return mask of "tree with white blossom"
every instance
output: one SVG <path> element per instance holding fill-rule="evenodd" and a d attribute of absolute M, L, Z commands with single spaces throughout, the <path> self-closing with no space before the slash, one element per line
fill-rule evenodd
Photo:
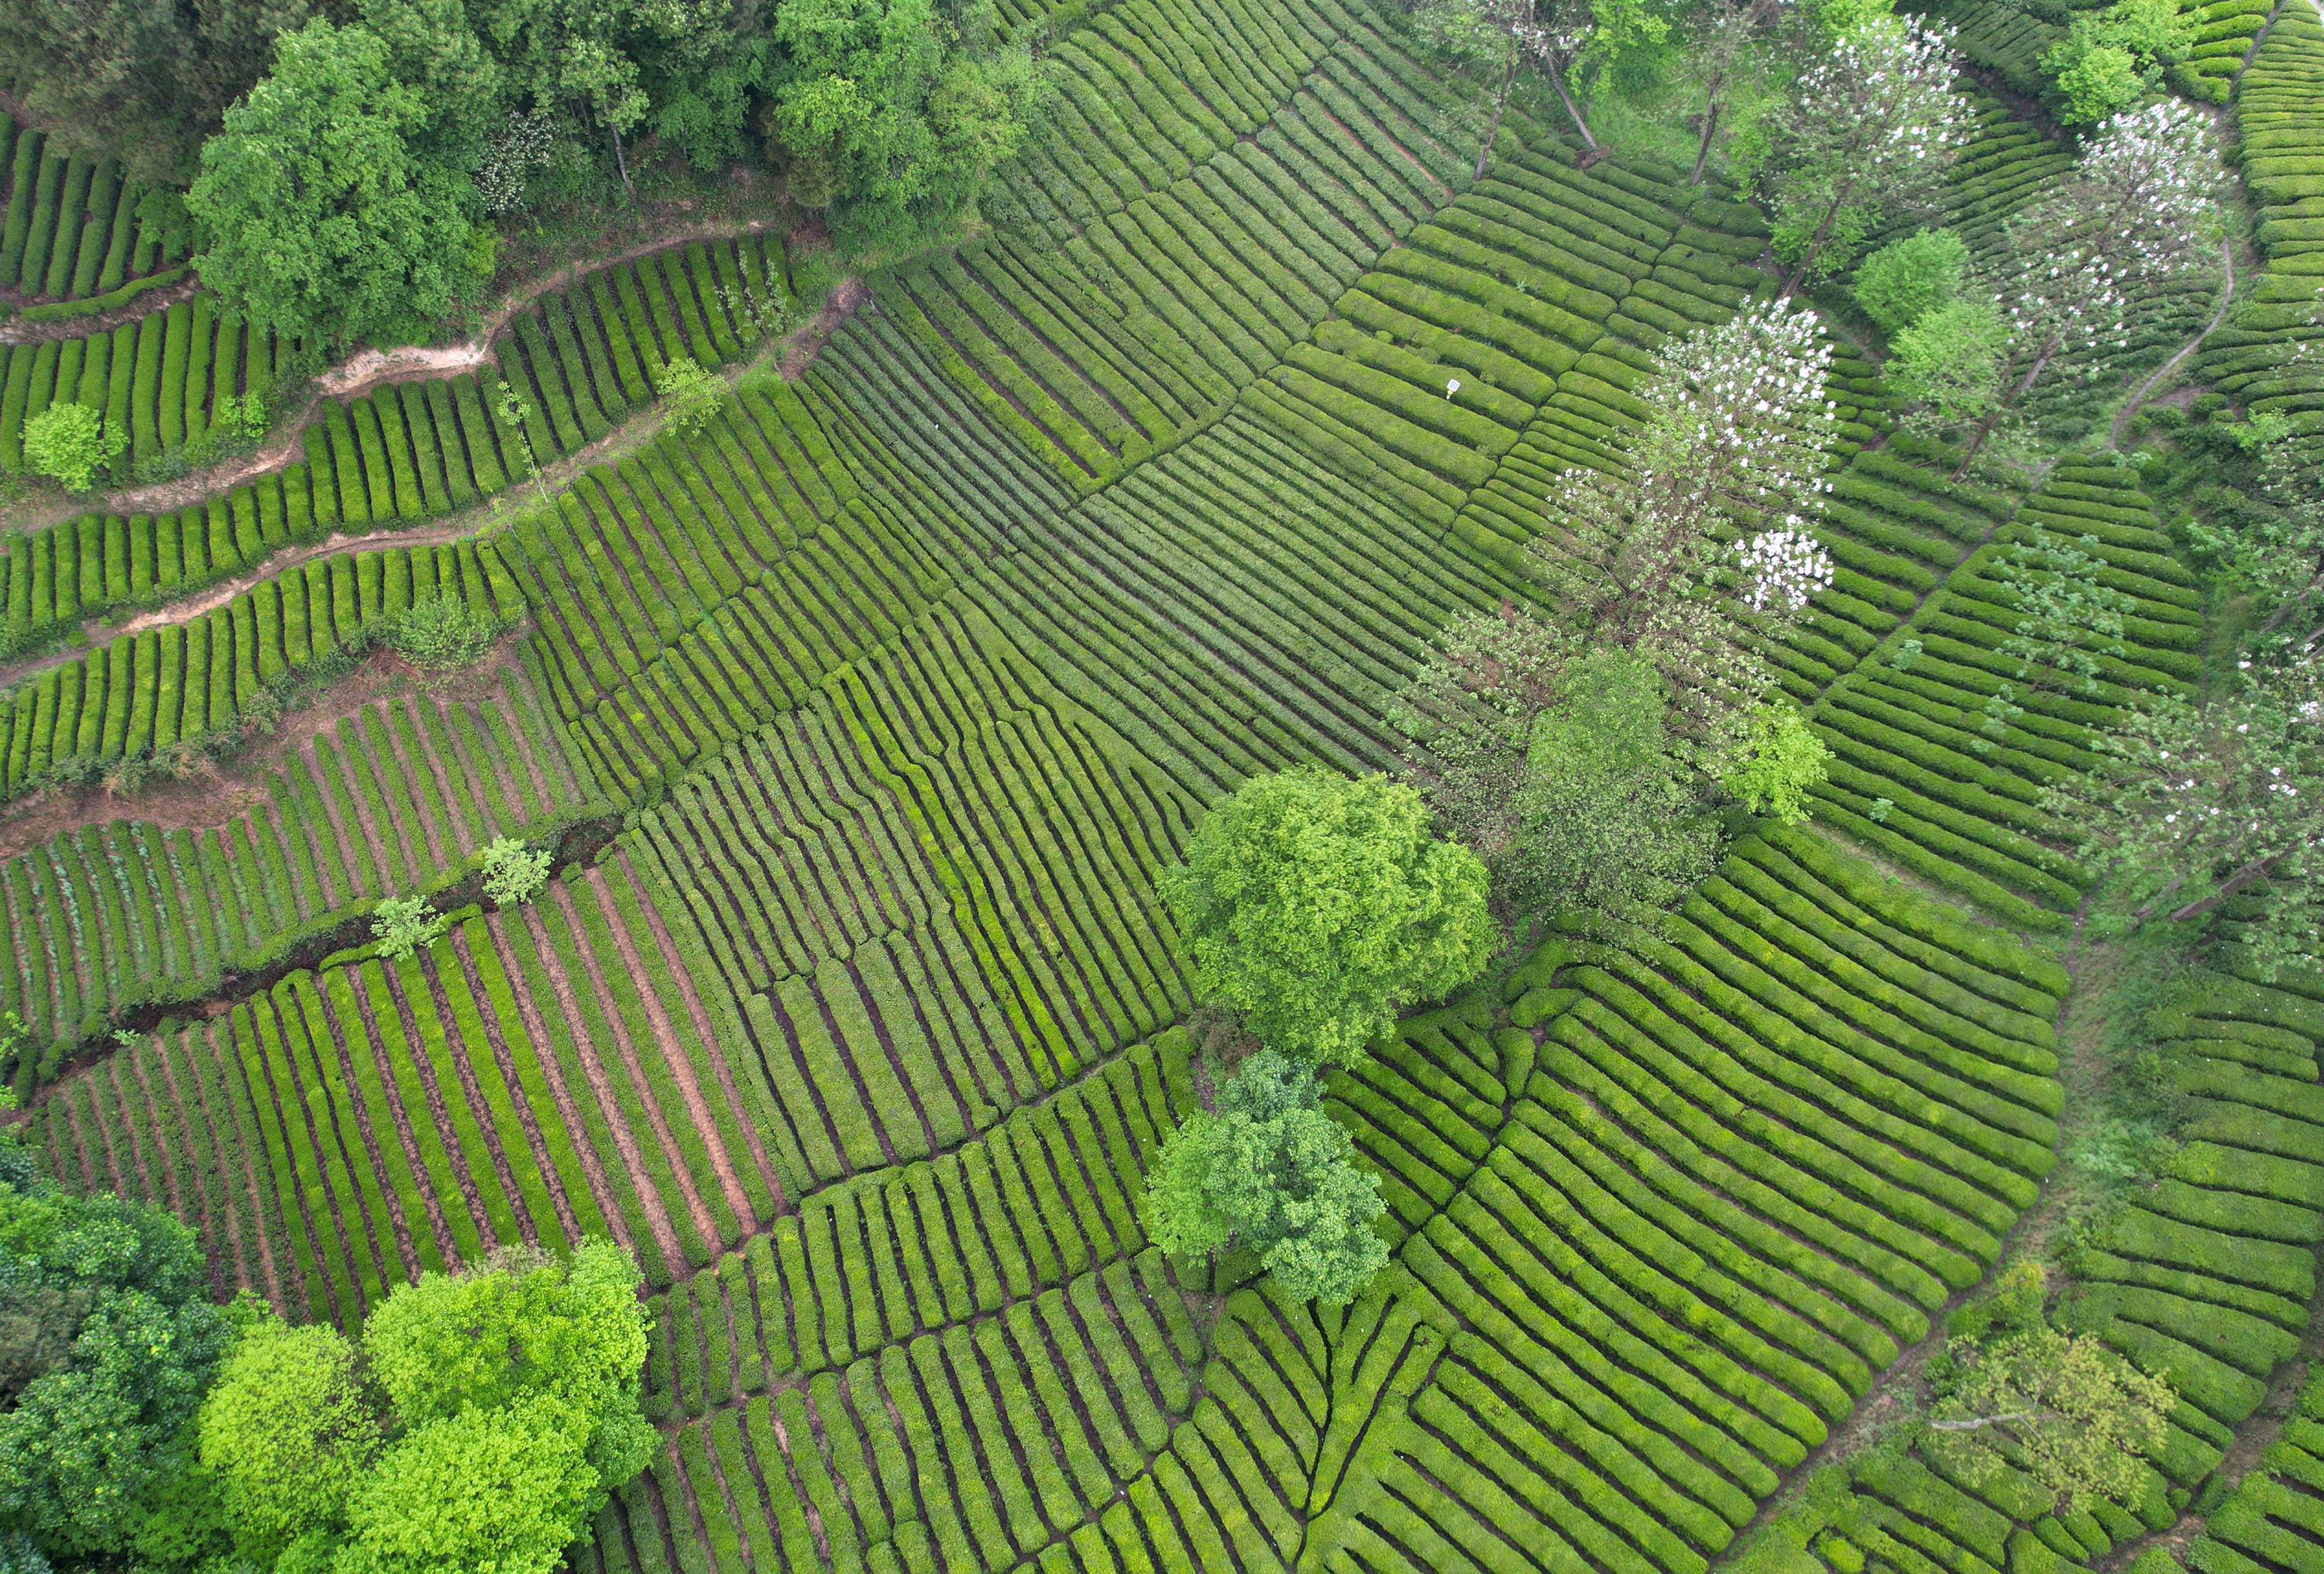
<path fill-rule="evenodd" d="M 1622 474 L 1572 469 L 1550 501 L 1547 529 L 1530 548 L 1535 573 L 1561 622 L 1592 642 L 1650 654 L 1673 686 L 1674 731 L 1714 747 L 1774 683 L 1753 642 L 1786 632 L 1834 574 L 1829 556 L 1813 541 L 1812 522 L 1831 486 L 1825 477 L 1839 417 L 1825 387 L 1831 351 L 1815 314 L 1778 302 L 1750 307 L 1726 324 L 1678 343 L 1665 353 L 1655 377 L 1637 391 L 1652 414 L 1624 448 Z"/>
<path fill-rule="evenodd" d="M 1814 535 L 1838 415 L 1824 389 L 1831 352 L 1814 314 L 1778 302 L 1753 306 L 1725 325 L 1670 345 L 1637 394 L 1651 414 L 1624 446 L 1618 474 L 1576 466 L 1555 492 L 1531 557 L 1539 606 L 1514 600 L 1456 621 L 1388 711 L 1406 740 L 1406 773 L 1453 834 L 1485 858 L 1504 916 L 1521 919 L 1558 905 L 1606 922 L 1640 919 L 1708 871 L 1719 838 L 1703 813 L 1721 790 L 1790 818 L 1803 813 L 1798 789 L 1821 774 L 1821 749 L 1780 699 L 1763 648 L 1794 625 L 1836 571 Z"/>
<path fill-rule="evenodd" d="M 1784 296 L 1844 267 L 1884 217 L 1932 207 L 1942 179 L 1974 129 L 1972 106 L 1955 86 L 1955 47 L 1951 30 L 1881 13 L 1868 17 L 1836 38 L 1799 73 L 1793 89 L 1766 121 L 1764 143 L 1750 158 L 1752 184 L 1773 215 L 1775 253 L 1793 269 Z"/>
<path fill-rule="evenodd" d="M 2202 111 L 2173 102 L 2117 115 L 2100 127 L 2071 175 L 2006 226 L 2006 258 L 1985 281 L 1987 300 L 1976 304 L 1991 326 L 1990 349 L 1963 382 L 1978 391 L 1955 394 L 1947 407 L 1926 406 L 1912 419 L 1931 429 L 1967 428 L 1968 442 L 1954 477 L 1960 479 L 1997 429 L 2015 419 L 2026 397 L 2047 374 L 2071 362 L 2087 377 L 2102 373 L 2111 354 L 2128 347 L 2127 316 L 2134 299 L 2208 263 L 2219 226 L 2214 199 L 2220 170 Z M 1905 382 L 1909 390 L 1916 378 L 1908 353 Z"/>
<path fill-rule="evenodd" d="M 2198 920 L 2242 893 L 2257 897 L 2257 921 L 2239 925 L 2235 937 L 2264 977 L 2314 949 L 2324 930 L 2324 893 L 2316 851 L 2324 845 L 2324 662 L 2311 646 L 2299 644 L 2253 652 L 2209 695 L 2149 695 L 2110 732 L 2092 740 L 2096 765 L 2046 789 L 2044 811 L 2083 833 L 2078 855 L 2114 870 L 2135 922 Z"/>

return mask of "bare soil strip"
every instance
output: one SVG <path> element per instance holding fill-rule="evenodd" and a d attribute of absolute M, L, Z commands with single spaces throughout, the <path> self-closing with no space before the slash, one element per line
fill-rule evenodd
<path fill-rule="evenodd" d="M 652 1094 L 652 1088 L 595 952 L 589 946 L 567 880 L 555 881 L 551 889 L 577 940 L 576 949 L 602 1008 L 628 1075 L 702 1239 L 707 1243 L 720 1243 L 720 1230 L 694 1184 L 692 1175 L 669 1129 L 666 1115 Z M 552 978 L 559 981 L 559 992 L 576 1024 L 582 1020 L 560 967 L 553 967 Z M 617 1104 L 608 1106 L 607 1116 L 616 1132 L 625 1130 L 625 1119 Z M 672 1237 L 669 1261 L 673 1265 L 685 1261 Z M 641 1175 L 639 1182 L 641 1197 L 657 1195 Z M 537 930 L 535 935 L 547 953 L 548 936 Z"/>
<path fill-rule="evenodd" d="M 502 1033 L 497 1013 L 491 1009 L 465 930 L 453 933 L 450 943 L 473 999 L 480 1003 L 480 1017 L 489 1046 L 535 1161 L 549 1190 L 553 1207 L 568 1241 L 579 1242 L 582 1234 L 561 1174 L 550 1158 L 535 1114 L 520 1079 L 512 1055 Z"/>
<path fill-rule="evenodd" d="M 411 1063 L 420 1078 L 431 1120 L 439 1133 L 444 1134 L 448 1163 L 481 1240 L 494 1240 L 497 1233 L 483 1201 L 481 1191 L 466 1163 L 430 1060 L 427 1055 L 414 1053 Z M 384 976 L 399 1012 L 406 1045 L 415 1046 L 423 1043 L 413 1009 L 404 991 L 398 971 L 390 968 Z"/>
<path fill-rule="evenodd" d="M 281 1313 L 291 1311 L 285 1299 L 272 1245 L 264 1227 L 264 1213 L 255 1170 L 255 1161 L 246 1142 L 243 1144 L 244 1177 L 268 1300 Z M 214 1022 L 202 1034 L 223 1079 L 229 1070 L 217 1041 L 217 1031 Z M 198 1091 L 201 1097 L 206 1118 L 211 1122 L 213 1131 L 226 1129 L 226 1112 L 210 1109 L 206 1086 L 198 1079 Z M 298 1283 L 301 1306 L 308 1304 L 303 1277 L 294 1256 L 290 1266 Z M 221 1183 L 231 1185 L 232 1176 L 221 1173 Z M 226 1094 L 231 1096 L 231 1082 L 222 1082 Z M 230 1208 L 229 1218 L 236 1216 Z"/>
<path fill-rule="evenodd" d="M 605 884 L 602 867 L 589 870 L 586 879 L 625 967 L 639 986 L 638 998 L 658 1045 L 699 1135 L 728 1205 L 746 1229 L 753 1220 L 753 1212 L 693 1071 L 692 1063 L 661 1001 L 641 984 L 647 976 L 641 958 Z M 683 978 L 683 969 L 673 969 L 677 976 Z"/>
<path fill-rule="evenodd" d="M 387 1056 L 367 990 L 352 991 L 368 1048 L 374 1059 L 410 1173 L 420 1193 L 438 1249 L 447 1268 L 456 1273 L 464 1266 L 424 1160 L 419 1149 L 408 1111 L 395 1091 L 397 1078 Z"/>
<path fill-rule="evenodd" d="M 655 942 L 677 985 L 692 1026 L 705 1049 L 730 1108 L 738 1112 L 742 1131 L 752 1158 L 774 1198 L 778 1212 L 788 1210 L 783 1187 L 773 1168 L 756 1126 L 746 1113 L 751 1107 L 744 1101 L 724 1055 L 706 1007 L 662 916 L 635 873 L 625 849 L 616 852 L 617 860 L 641 897 L 640 905 Z M 748 1219 L 750 1214 L 738 1209 L 742 1217 Z"/>
<path fill-rule="evenodd" d="M 579 1162 L 593 1197 L 616 1243 L 627 1253 L 634 1255 L 634 1242 L 564 1075 L 545 1025 L 522 973 L 510 953 L 506 939 L 506 914 L 496 911 L 486 916 L 485 923 L 503 973 L 508 978 L 521 1022 L 536 1052 L 536 1059 Z"/>

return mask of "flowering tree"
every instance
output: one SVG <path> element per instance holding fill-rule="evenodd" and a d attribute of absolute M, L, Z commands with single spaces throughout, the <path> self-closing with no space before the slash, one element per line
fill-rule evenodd
<path fill-rule="evenodd" d="M 1718 839 L 1700 813 L 1720 784 L 1785 814 L 1800 806 L 1767 773 L 1801 784 L 1814 763 L 1766 702 L 1775 686 L 1758 644 L 1792 626 L 1834 571 L 1808 526 L 1829 484 L 1821 478 L 1837 417 L 1822 389 L 1830 353 L 1812 315 L 1775 302 L 1669 349 L 1640 394 L 1653 413 L 1628 445 L 1620 477 L 1577 468 L 1553 499 L 1549 529 L 1531 558 L 1547 613 L 1515 603 L 1457 621 L 1388 711 L 1406 738 L 1406 771 L 1455 836 L 1484 857 L 1505 914 L 1520 918 L 1556 904 L 1615 921 L 1640 917 L 1709 870 Z"/>
<path fill-rule="evenodd" d="M 1987 378 L 1981 395 L 1958 398 L 1955 410 L 1979 410 L 1955 478 L 1959 479 L 1998 426 L 2010 418 L 2045 373 L 2067 356 L 2091 354 L 2090 375 L 2104 368 L 2103 352 L 2128 347 L 2123 315 L 2133 296 L 2202 264 L 2218 222 L 2213 199 L 2219 163 L 2209 143 L 2207 117 L 2190 106 L 2173 103 L 2115 116 L 2097 134 L 2072 176 L 2007 226 L 2007 260 L 1992 281 L 1992 308 L 2006 329 L 1962 385 L 1972 389 Z"/>
<path fill-rule="evenodd" d="M 1465 62 L 1499 77 L 1493 110 L 1474 170 L 1475 179 L 1482 179 L 1510 93 L 1520 69 L 1536 65 L 1543 70 L 1585 143 L 1593 150 L 1600 146 L 1573 96 L 1575 74 L 1639 45 L 1660 42 L 1668 26 L 1640 0 L 1421 0 L 1413 18 L 1423 37 Z"/>
<path fill-rule="evenodd" d="M 2043 794 L 2044 811 L 2085 831 L 2079 856 L 2108 863 L 2120 872 L 2140 923 L 2157 916 L 2183 923 L 2210 913 L 2229 897 L 2258 888 L 2263 918 L 2240 933 L 2264 976 L 2312 946 L 2324 927 L 2324 895 L 2309 853 L 2324 843 L 2324 664 L 2310 647 L 2244 659 L 2216 695 L 2149 696 L 2112 732 L 2091 741 L 2098 762 L 2086 773 L 2055 784 Z"/>
<path fill-rule="evenodd" d="M 1564 626 L 1592 643 L 1649 653 L 1673 686 L 1677 732 L 1715 743 L 1729 721 L 1764 695 L 1773 682 L 1746 638 L 1784 633 L 1832 577 L 1832 565 L 1808 529 L 1830 484 L 1823 479 L 1839 418 L 1824 387 L 1831 351 L 1815 316 L 1779 302 L 1757 307 L 1665 352 L 1657 377 L 1638 391 L 1652 415 L 1627 446 L 1624 475 L 1576 468 L 1551 499 L 1549 529 L 1532 545 L 1533 568 Z"/>
<path fill-rule="evenodd" d="M 1773 211 L 1775 252 L 1794 267 L 1784 295 L 1844 264 L 1885 213 L 1928 207 L 1972 128 L 1969 104 L 1955 88 L 1953 33 L 1914 20 L 1880 14 L 1843 33 L 1800 74 L 1794 90 L 1769 118 L 1766 145 L 1752 180 Z"/>

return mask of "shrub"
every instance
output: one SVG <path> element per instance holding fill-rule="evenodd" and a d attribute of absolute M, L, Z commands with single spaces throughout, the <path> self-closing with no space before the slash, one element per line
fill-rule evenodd
<path fill-rule="evenodd" d="M 482 860 L 484 890 L 496 905 L 503 909 L 523 904 L 538 894 L 547 885 L 552 854 L 546 849 L 533 849 L 517 839 L 501 836 L 483 850 Z"/>
<path fill-rule="evenodd" d="M 689 438 L 700 433 L 715 417 L 726 391 L 721 380 L 689 356 L 676 357 L 652 374 L 657 395 L 668 405 L 667 428 L 679 438 Z"/>
<path fill-rule="evenodd" d="M 99 411 L 81 404 L 54 404 L 25 424 L 22 437 L 25 465 L 34 473 L 53 476 L 73 492 L 87 492 L 93 486 L 97 471 L 113 462 L 127 445 L 124 432 L 104 422 Z"/>
<path fill-rule="evenodd" d="M 1831 752 L 1795 706 L 1781 702 L 1761 705 L 1748 720 L 1744 736 L 1725 764 L 1721 783 L 1754 815 L 1773 815 L 1787 824 L 1797 824 L 1809 818 L 1808 793 L 1825 781 Z"/>
<path fill-rule="evenodd" d="M 425 897 L 383 899 L 373 915 L 372 934 L 381 954 L 401 962 L 441 936 L 448 926 L 448 918 L 431 910 Z"/>
<path fill-rule="evenodd" d="M 1967 244 L 1954 231 L 1922 229 L 1874 253 L 1859 268 L 1854 290 L 1857 301 L 1884 333 L 1894 335 L 1909 326 L 1928 310 L 1954 298 L 1969 261 Z"/>
<path fill-rule="evenodd" d="M 449 671 L 470 666 L 482 658 L 501 629 L 497 621 L 486 612 L 469 607 L 456 593 L 439 592 L 420 596 L 398 618 L 385 634 L 386 641 L 414 664 L 430 671 Z"/>

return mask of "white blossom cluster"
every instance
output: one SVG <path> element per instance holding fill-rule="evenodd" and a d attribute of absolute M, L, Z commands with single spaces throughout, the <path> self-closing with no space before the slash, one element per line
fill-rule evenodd
<path fill-rule="evenodd" d="M 1783 527 L 1760 532 L 1738 544 L 1735 555 L 1743 577 L 1742 600 L 1756 612 L 1774 612 L 1795 613 L 1803 610 L 1814 595 L 1831 587 L 1836 569 L 1829 553 L 1796 516 L 1790 516 Z"/>
<path fill-rule="evenodd" d="M 2085 189 L 2091 211 L 2086 221 L 2114 254 L 2135 260 L 2136 272 L 2163 275 L 2183 268 L 2205 251 L 2216 215 L 2214 198 L 2219 180 L 2219 162 L 2209 139 L 2209 117 L 2190 105 L 2176 100 L 2116 115 L 2100 128 L 2075 172 L 2075 184 Z"/>
<path fill-rule="evenodd" d="M 530 172 L 545 165 L 555 143 L 554 118 L 549 111 L 539 109 L 523 113 L 511 110 L 502 129 L 486 139 L 484 157 L 473 178 L 485 212 L 497 215 L 511 210 L 521 201 Z"/>
<path fill-rule="evenodd" d="M 1848 152 L 1857 180 L 1877 187 L 1909 189 L 1933 180 L 1951 151 L 1965 143 L 1975 132 L 1970 105 L 1954 87 L 1955 36 L 1950 29 L 1906 17 L 1879 19 L 1846 33 L 1799 78 L 1788 98 L 1787 120 L 1793 139 Z M 1816 161 L 1814 147 L 1807 147 L 1808 161 Z"/>
<path fill-rule="evenodd" d="M 1664 373 L 1640 393 L 1657 411 L 1655 438 L 1639 445 L 1641 491 L 1656 492 L 1655 463 L 1667 465 L 1672 472 L 1659 484 L 1714 494 L 1728 504 L 1801 513 L 1815 511 L 1831 483 L 1823 478 L 1838 424 L 1837 406 L 1826 391 L 1832 347 L 1814 312 L 1775 302 L 1752 306 L 1722 326 L 1688 339 L 1665 353 Z"/>
<path fill-rule="evenodd" d="M 2128 347 L 2127 320 L 2135 296 L 2207 259 L 2217 215 L 2212 198 L 2219 171 L 2201 113 L 2183 104 L 2170 104 L 2119 115 L 2100 128 L 2070 179 L 2009 226 L 2011 244 L 2021 262 L 1997 300 L 2008 316 L 2022 354 L 2031 362 L 2034 374 L 2054 355 Z"/>

